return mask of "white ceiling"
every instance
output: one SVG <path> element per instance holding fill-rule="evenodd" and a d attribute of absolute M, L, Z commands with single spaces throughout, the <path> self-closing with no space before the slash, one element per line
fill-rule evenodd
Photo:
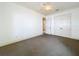
<path fill-rule="evenodd" d="M 24 7 L 29 8 L 33 10 L 41 13 L 45 15 L 53 14 L 53 13 L 66 10 L 75 8 L 79 7 L 79 2 L 48 2 L 57 9 L 59 9 L 59 11 L 57 11 L 45 12 L 41 10 L 41 5 L 45 3 L 46 2 L 17 2 L 15 3 Z"/>

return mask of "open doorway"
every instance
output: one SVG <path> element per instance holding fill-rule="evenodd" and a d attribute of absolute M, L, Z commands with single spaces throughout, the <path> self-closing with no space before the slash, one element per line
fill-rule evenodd
<path fill-rule="evenodd" d="M 46 18 L 45 15 L 42 19 L 43 29 L 43 34 L 45 34 L 46 28 Z"/>

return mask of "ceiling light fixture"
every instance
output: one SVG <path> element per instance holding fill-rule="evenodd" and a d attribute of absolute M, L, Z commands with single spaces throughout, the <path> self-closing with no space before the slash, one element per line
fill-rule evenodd
<path fill-rule="evenodd" d="M 58 7 L 57 9 L 55 5 L 49 2 L 41 4 L 41 6 L 40 11 L 44 14 L 46 15 L 54 13 L 59 11 Z"/>
<path fill-rule="evenodd" d="M 51 5 L 48 3 L 44 3 L 42 6 L 42 10 L 47 11 L 51 11 L 52 9 L 52 5 Z"/>
<path fill-rule="evenodd" d="M 50 5 L 46 5 L 42 7 L 47 11 L 48 11 L 52 10 L 52 6 Z"/>

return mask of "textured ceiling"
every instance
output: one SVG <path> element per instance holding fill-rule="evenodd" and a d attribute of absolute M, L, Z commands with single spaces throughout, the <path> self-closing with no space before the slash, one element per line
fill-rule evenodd
<path fill-rule="evenodd" d="M 43 14 L 46 15 L 52 14 L 58 12 L 66 10 L 75 8 L 79 7 L 79 2 L 49 2 L 53 7 L 53 9 L 57 9 L 56 10 L 48 12 L 45 12 L 41 10 L 42 3 L 43 4 L 46 2 L 17 2 L 16 4 L 20 5 L 24 7 L 29 8 L 33 10 Z"/>

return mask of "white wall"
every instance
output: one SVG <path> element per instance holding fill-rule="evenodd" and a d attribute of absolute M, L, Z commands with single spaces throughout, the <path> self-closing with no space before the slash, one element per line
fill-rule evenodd
<path fill-rule="evenodd" d="M 37 36 L 42 34 L 42 16 L 44 15 L 41 14 L 31 10 L 27 8 L 25 8 L 21 6 L 11 3 L 0 3 L 0 46 L 2 46 L 16 42 L 27 39 L 32 37 Z"/>
<path fill-rule="evenodd" d="M 54 34 L 54 17 L 52 15 L 48 15 L 47 17 L 46 15 L 46 33 L 49 34 Z"/>
<path fill-rule="evenodd" d="M 50 20 L 51 16 L 47 16 L 49 17 L 46 17 L 46 31 L 45 32 L 49 34 L 51 34 L 51 28 L 50 30 L 51 26 L 51 18 Z"/>
<path fill-rule="evenodd" d="M 70 38 L 79 39 L 79 8 L 74 8 L 76 9 L 73 9 L 61 12 L 54 14 L 46 16 L 47 18 L 47 22 L 49 19 L 48 18 L 49 16 L 51 20 L 50 21 L 52 20 L 51 28 L 52 28 L 50 32 L 51 32 L 52 35 L 55 35 L 54 31 L 55 33 L 54 28 L 55 27 L 54 20 L 55 20 L 54 17 L 58 15 L 69 14 L 71 14 L 71 22 L 70 23 L 71 31 L 70 35 L 71 34 Z M 47 32 L 46 32 L 46 33 L 50 34 Z M 48 32 L 48 29 L 47 30 Z M 60 35 L 59 34 L 59 36 L 60 36 Z"/>
<path fill-rule="evenodd" d="M 79 39 L 79 7 L 78 9 L 71 11 L 73 12 L 72 15 L 72 20 L 71 24 L 73 25 L 71 25 L 72 31 L 72 38 L 74 38 Z"/>

